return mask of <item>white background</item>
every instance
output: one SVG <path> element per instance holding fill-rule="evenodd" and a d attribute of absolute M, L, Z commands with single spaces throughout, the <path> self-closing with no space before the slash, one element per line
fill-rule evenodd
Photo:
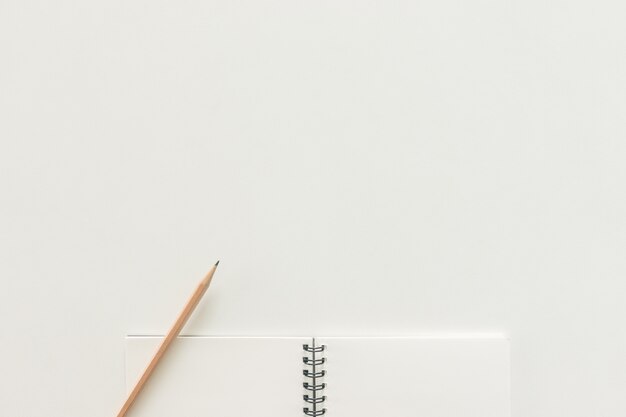
<path fill-rule="evenodd" d="M 46 1 L 7 0 L 0 3 L 0 388 L 0 414 L 15 417 L 113 417 L 124 398 L 124 334 L 165 332 L 193 288 L 215 260 L 222 260 L 212 288 L 187 329 L 187 333 L 234 335 L 384 335 L 444 331 L 504 331 L 512 337 L 513 417 L 614 416 L 626 414 L 625 241 L 626 30 L 622 26 L 626 8 L 621 1 L 356 1 Z"/>

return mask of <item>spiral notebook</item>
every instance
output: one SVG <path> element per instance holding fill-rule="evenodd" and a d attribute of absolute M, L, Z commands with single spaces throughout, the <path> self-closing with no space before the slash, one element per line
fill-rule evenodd
<path fill-rule="evenodd" d="M 245 416 L 268 417 L 318 416 L 335 417 L 408 417 L 510 417 L 510 372 L 508 339 L 499 335 L 469 336 L 369 337 L 218 337 L 183 336 L 179 338 L 158 368 L 133 409 L 133 417 L 241 417 Z M 159 337 L 128 336 L 126 343 L 126 387 L 130 391 L 161 341 Z"/>

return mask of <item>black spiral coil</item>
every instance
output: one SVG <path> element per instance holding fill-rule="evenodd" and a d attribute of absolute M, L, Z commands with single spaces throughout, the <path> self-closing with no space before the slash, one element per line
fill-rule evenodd
<path fill-rule="evenodd" d="M 303 356 L 303 363 L 308 369 L 303 369 L 303 376 L 309 380 L 303 383 L 303 388 L 309 392 L 303 395 L 303 399 L 305 403 L 310 404 L 310 407 L 304 407 L 303 411 L 305 415 L 313 417 L 321 416 L 326 413 L 326 408 L 323 408 L 323 404 L 326 399 L 326 395 L 320 395 L 321 391 L 325 389 L 326 384 L 318 381 L 326 375 L 326 370 L 321 370 L 318 368 L 325 363 L 326 358 L 322 356 L 325 349 L 325 345 L 315 346 L 315 339 L 312 340 L 312 345 L 304 344 L 302 349 L 309 355 Z"/>

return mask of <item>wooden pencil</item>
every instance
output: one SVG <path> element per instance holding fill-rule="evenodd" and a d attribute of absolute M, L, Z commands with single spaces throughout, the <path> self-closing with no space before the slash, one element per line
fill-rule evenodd
<path fill-rule="evenodd" d="M 157 366 L 159 362 L 171 344 L 177 337 L 196 307 L 211 283 L 212 278 L 219 263 L 219 260 L 210 270 L 202 280 L 178 317 L 176 321 L 162 342 L 159 348 L 142 375 L 116 417 L 124 417 L 133 404 Z"/>

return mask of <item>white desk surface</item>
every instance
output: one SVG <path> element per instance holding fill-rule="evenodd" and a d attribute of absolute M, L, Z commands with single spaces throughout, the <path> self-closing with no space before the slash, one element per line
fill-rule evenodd
<path fill-rule="evenodd" d="M 408 334 L 439 331 L 504 332 L 511 336 L 513 417 L 626 416 L 626 333 L 624 329 L 626 198 L 625 83 L 623 1 L 520 2 L 447 0 L 434 2 L 292 1 L 54 1 L 4 0 L 0 6 L 0 194 L 0 415 L 20 417 L 112 417 L 124 400 L 124 336 L 129 333 L 164 333 L 199 279 L 217 259 L 222 259 L 212 287 L 185 331 L 189 333 L 233 335 L 368 334 Z"/>

